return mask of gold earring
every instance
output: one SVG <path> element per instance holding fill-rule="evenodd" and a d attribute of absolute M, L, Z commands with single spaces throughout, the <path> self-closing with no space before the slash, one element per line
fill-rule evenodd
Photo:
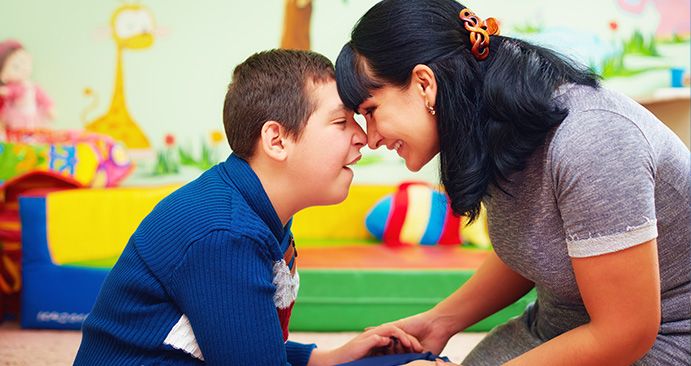
<path fill-rule="evenodd" d="M 434 116 L 436 113 L 435 108 L 429 105 L 429 101 L 426 101 L 425 105 L 429 113 Z"/>

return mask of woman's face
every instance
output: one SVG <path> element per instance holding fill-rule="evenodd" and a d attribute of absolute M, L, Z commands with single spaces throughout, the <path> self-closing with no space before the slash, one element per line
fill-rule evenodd
<path fill-rule="evenodd" d="M 426 106 L 426 101 L 433 105 L 434 96 L 430 94 L 429 88 L 425 89 L 421 84 L 415 81 L 411 81 L 410 85 L 404 89 L 388 85 L 378 89 L 370 91 L 371 97 L 363 101 L 358 108 L 358 112 L 364 116 L 366 120 L 368 144 L 371 149 L 376 149 L 384 145 L 390 150 L 394 150 L 405 160 L 407 168 L 411 171 L 418 171 L 439 152 L 439 142 L 436 119 L 428 110 Z"/>

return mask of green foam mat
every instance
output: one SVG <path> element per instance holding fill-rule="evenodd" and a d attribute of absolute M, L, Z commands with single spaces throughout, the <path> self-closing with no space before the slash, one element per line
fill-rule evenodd
<path fill-rule="evenodd" d="M 89 260 L 66 263 L 61 266 L 69 267 L 77 267 L 97 269 L 111 269 L 115 264 L 119 258 L 119 256 L 113 256 L 115 257 L 102 258 Z"/>
<path fill-rule="evenodd" d="M 369 326 L 377 325 L 426 311 L 452 293 L 473 275 L 473 271 L 397 270 L 320 270 L 300 269 L 300 290 L 291 319 L 291 331 L 360 331 Z M 510 319 L 523 313 L 527 305 L 535 299 L 535 293 L 532 291 L 512 305 L 470 327 L 465 331 L 486 332 Z"/>
<path fill-rule="evenodd" d="M 303 268 L 299 270 L 301 283 L 298 297 L 293 312 L 290 325 L 291 331 L 360 331 L 369 326 L 377 325 L 409 316 L 429 309 L 449 295 L 469 279 L 474 272 L 469 270 L 417 270 L 307 269 Z M 523 312 L 528 304 L 535 300 L 536 294 L 532 291 L 512 305 L 466 329 L 471 332 L 486 332 Z M 69 266 L 108 269 L 117 262 L 117 257 L 70 263 Z"/>

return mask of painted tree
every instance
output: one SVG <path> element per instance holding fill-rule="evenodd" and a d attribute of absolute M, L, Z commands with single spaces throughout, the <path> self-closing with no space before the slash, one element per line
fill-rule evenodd
<path fill-rule="evenodd" d="M 310 50 L 310 31 L 312 8 L 312 0 L 285 0 L 285 7 L 283 29 L 280 48 L 289 49 Z"/>

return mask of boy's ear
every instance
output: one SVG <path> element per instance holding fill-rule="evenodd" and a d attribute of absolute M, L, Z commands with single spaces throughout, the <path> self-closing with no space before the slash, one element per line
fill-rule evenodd
<path fill-rule="evenodd" d="M 286 132 L 282 125 L 276 121 L 266 121 L 262 127 L 259 144 L 260 149 L 269 157 L 278 161 L 283 161 L 287 158 L 286 141 L 287 137 Z"/>
<path fill-rule="evenodd" d="M 412 71 L 412 83 L 418 90 L 426 100 L 430 106 L 436 106 L 436 101 L 437 88 L 436 79 L 434 73 L 429 66 L 422 64 L 417 64 Z"/>

